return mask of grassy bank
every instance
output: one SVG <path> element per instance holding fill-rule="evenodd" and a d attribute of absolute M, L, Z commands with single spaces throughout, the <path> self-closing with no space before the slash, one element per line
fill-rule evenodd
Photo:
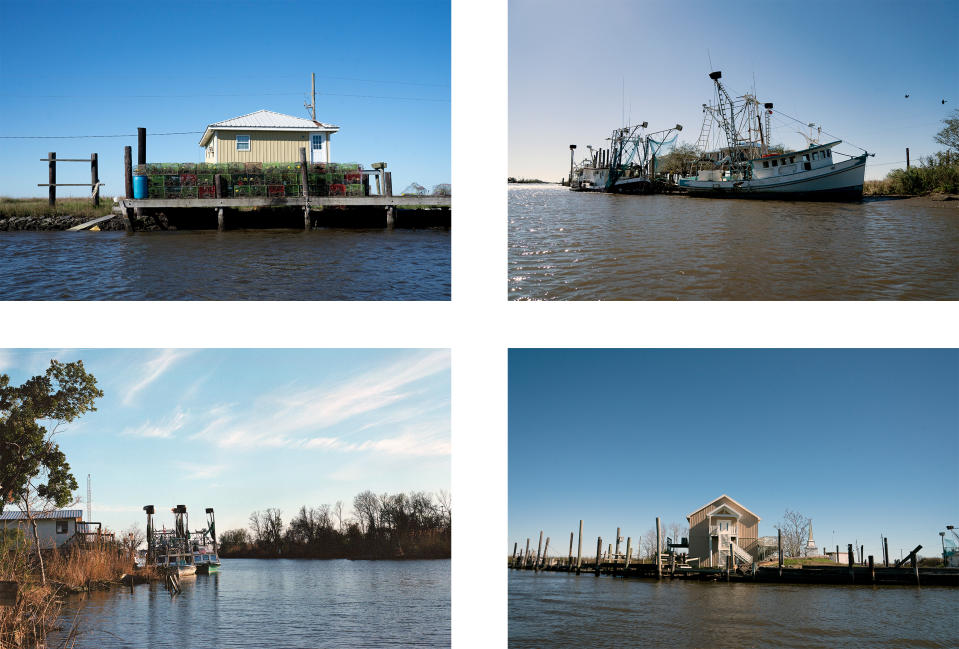
<path fill-rule="evenodd" d="M 43 558 L 47 581 L 43 585 L 36 555 L 24 542 L 12 546 L 6 545 L 0 554 L 0 581 L 15 581 L 18 585 L 19 592 L 15 606 L 0 606 L 0 647 L 29 647 L 40 646 L 47 633 L 56 626 L 62 606 L 62 596 L 91 588 L 105 587 L 120 582 L 122 575 L 133 572 L 133 561 L 128 555 L 119 553 L 115 546 L 105 545 L 83 549 L 73 548 L 44 552 Z"/>
<path fill-rule="evenodd" d="M 865 195 L 879 196 L 886 195 L 925 195 L 933 193 L 955 194 L 959 193 L 959 160 L 955 154 L 941 153 L 933 157 L 921 159 L 919 165 L 907 169 L 894 169 L 882 180 L 865 181 L 863 189 Z"/>
<path fill-rule="evenodd" d="M 112 198 L 101 196 L 100 207 L 94 207 L 90 198 L 67 198 L 57 199 L 55 206 L 50 206 L 47 198 L 22 198 L 0 197 L 0 218 L 30 217 L 35 218 L 67 216 L 82 217 L 91 219 L 107 215 L 112 211 L 113 205 Z"/>

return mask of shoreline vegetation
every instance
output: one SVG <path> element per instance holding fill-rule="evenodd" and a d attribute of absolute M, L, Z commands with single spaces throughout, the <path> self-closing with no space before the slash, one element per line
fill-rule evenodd
<path fill-rule="evenodd" d="M 221 558 L 279 558 L 381 560 L 404 559 L 449 559 L 451 555 L 451 511 L 449 495 L 442 491 L 436 495 L 420 492 L 376 495 L 371 491 L 364 491 L 353 499 L 353 518 L 343 518 L 343 502 L 311 508 L 304 506 L 284 525 L 280 509 L 272 508 L 251 513 L 249 527 L 229 530 L 219 535 L 219 553 Z"/>

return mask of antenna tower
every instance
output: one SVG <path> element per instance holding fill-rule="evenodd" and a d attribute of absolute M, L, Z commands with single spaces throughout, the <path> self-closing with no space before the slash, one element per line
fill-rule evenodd
<path fill-rule="evenodd" d="M 87 481 L 86 511 L 86 513 L 88 522 L 92 520 L 92 493 L 91 480 L 91 476 L 88 472 Z"/>

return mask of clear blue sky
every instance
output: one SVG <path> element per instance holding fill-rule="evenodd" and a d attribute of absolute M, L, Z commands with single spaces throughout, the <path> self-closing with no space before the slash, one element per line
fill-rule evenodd
<path fill-rule="evenodd" d="M 858 542 L 878 557 L 880 532 L 889 538 L 891 556 L 923 544 L 926 557 L 941 553 L 939 532 L 948 524 L 959 525 L 959 350 L 516 350 L 509 354 L 509 551 L 530 536 L 535 546 L 539 529 L 559 543 L 559 554 L 567 552 L 567 535 L 584 519 L 584 551 L 594 552 L 597 535 L 612 540 L 617 526 L 634 539 L 655 527 L 655 518 L 686 525 L 685 516 L 724 493 L 759 515 L 759 535 L 772 535 L 787 508 L 812 518 L 814 538 L 820 547 Z"/>
<path fill-rule="evenodd" d="M 509 174 L 558 181 L 569 169 L 569 144 L 601 146 L 612 130 L 622 124 L 623 105 L 634 123 L 649 121 L 651 131 L 683 124 L 680 142 L 696 142 L 702 121 L 701 104 L 710 102 L 714 88 L 707 75 L 711 68 L 720 70 L 731 94 L 741 95 L 755 85 L 759 99 L 800 120 L 820 124 L 827 131 L 877 154 L 867 164 L 866 178 L 881 178 L 905 159 L 905 148 L 910 146 L 912 159 L 943 149 L 932 140 L 944 117 L 959 106 L 959 4 L 951 0 L 762 2 L 733 4 L 694 0 L 680 2 L 619 0 L 584 10 L 582 3 L 539 0 L 512 0 L 509 7 Z M 773 140 L 798 149 L 805 143 L 789 120 L 773 125 Z M 854 154 L 858 150 L 845 144 L 836 150 Z"/>
<path fill-rule="evenodd" d="M 449 350 L 0 350 L 0 373 L 8 373 L 15 384 L 44 371 L 53 356 L 65 362 L 83 359 L 85 368 L 95 376 L 104 394 L 95 411 L 68 425 L 58 440 L 81 486 L 77 496 L 85 498 L 87 473 L 93 474 L 93 517 L 118 531 L 143 520 L 142 505 L 153 503 L 162 514 L 159 522 L 170 525 L 169 507 L 182 504 L 201 519 L 204 507 L 215 507 L 220 530 L 246 525 L 251 511 L 278 506 L 286 523 L 301 505 L 316 506 L 342 500 L 350 512 L 354 496 L 367 488 L 377 493 L 450 490 L 450 381 Z"/>
<path fill-rule="evenodd" d="M 17 2 L 0 2 L 0 136 L 135 134 L 138 126 L 148 128 L 147 159 L 154 162 L 203 161 L 198 134 L 148 137 L 150 133 L 202 131 L 208 124 L 263 109 L 306 118 L 311 72 L 317 73 L 317 119 L 340 127 L 331 144 L 334 162 L 388 162 L 396 192 L 415 181 L 429 188 L 450 181 L 450 11 L 449 2 L 391 2 L 343 3 L 218 1 L 108 2 Z M 0 196 L 41 196 L 48 191 L 35 185 L 47 181 L 47 164 L 38 160 L 53 150 L 62 158 L 84 158 L 97 151 L 106 195 L 123 194 L 123 146 L 136 146 L 135 138 L 0 140 Z M 89 165 L 66 163 L 58 168 L 58 182 L 86 182 L 90 179 Z M 89 195 L 88 189 L 63 187 L 59 195 Z"/>

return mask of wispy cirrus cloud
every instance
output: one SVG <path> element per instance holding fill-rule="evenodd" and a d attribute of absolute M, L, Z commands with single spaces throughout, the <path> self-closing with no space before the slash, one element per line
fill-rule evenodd
<path fill-rule="evenodd" d="M 146 422 L 139 426 L 125 429 L 120 433 L 124 436 L 129 436 L 149 438 L 170 438 L 174 436 L 174 433 L 183 428 L 187 419 L 186 413 L 178 409 L 175 413 L 168 418 L 157 423 L 151 422 Z"/>
<path fill-rule="evenodd" d="M 439 409 L 434 401 L 414 385 L 418 381 L 449 370 L 449 351 L 441 350 L 428 352 L 412 359 L 408 358 L 381 366 L 333 385 L 325 385 L 289 393 L 278 391 L 264 397 L 252 406 L 255 411 L 252 415 L 243 408 L 217 408 L 204 428 L 192 437 L 205 439 L 222 447 L 249 448 L 287 447 L 320 448 L 354 451 L 398 452 L 402 449 L 415 449 L 419 452 L 432 454 L 448 452 L 448 413 L 443 420 L 447 442 L 445 452 L 441 445 L 411 436 L 390 444 L 386 439 L 357 440 L 359 431 L 377 427 L 403 427 L 424 418 L 425 413 Z M 385 414 L 372 421 L 363 421 L 363 416 L 385 409 L 395 408 L 409 401 L 422 401 Z M 344 426 L 350 430 L 334 435 L 316 435 L 318 431 Z"/>
<path fill-rule="evenodd" d="M 185 479 L 210 479 L 218 476 L 227 468 L 223 465 L 199 464 L 195 463 L 177 462 L 176 466 Z"/>
<path fill-rule="evenodd" d="M 192 350 L 165 349 L 161 351 L 151 359 L 145 362 L 140 369 L 140 375 L 130 383 L 122 397 L 123 405 L 131 405 L 141 391 L 157 380 L 177 362 L 193 353 Z"/>

